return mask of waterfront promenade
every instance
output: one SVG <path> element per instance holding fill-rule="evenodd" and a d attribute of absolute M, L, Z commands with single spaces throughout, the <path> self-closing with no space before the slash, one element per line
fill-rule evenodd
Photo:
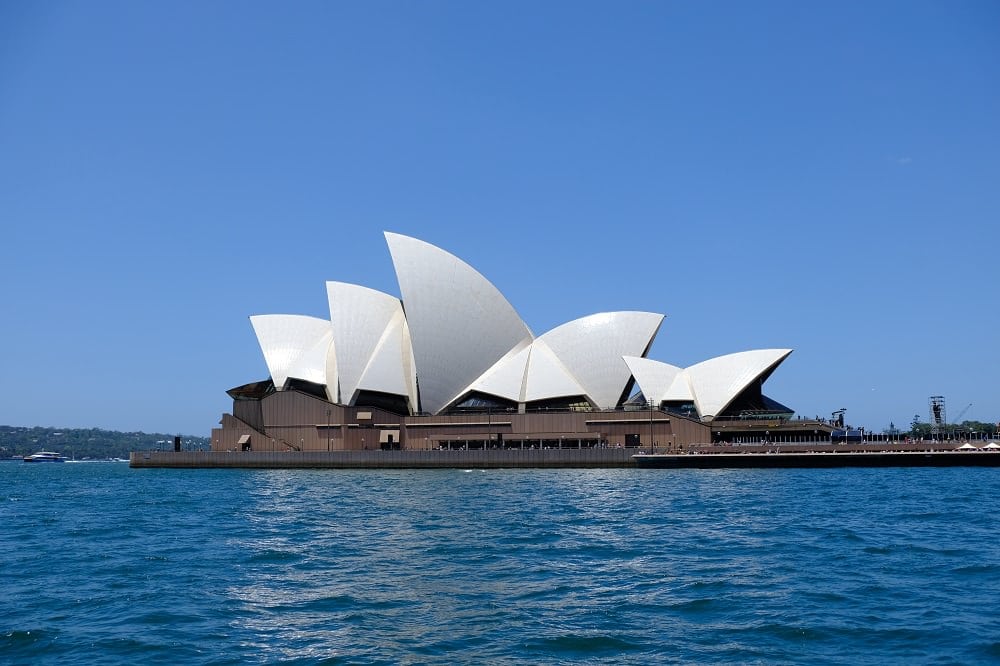
<path fill-rule="evenodd" d="M 278 469 L 490 469 L 513 468 L 623 468 L 636 466 L 635 454 L 650 454 L 649 449 L 624 448 L 559 449 L 417 450 L 389 451 L 380 450 L 279 452 L 147 451 L 130 453 L 130 467 L 135 468 L 249 468 Z M 916 442 L 843 445 L 828 444 L 731 446 L 706 445 L 691 447 L 685 451 L 655 450 L 659 454 L 667 454 L 671 468 L 738 467 L 827 467 L 872 466 L 1000 466 L 1000 452 L 976 451 L 959 451 L 957 443 Z"/>
<path fill-rule="evenodd" d="M 151 467 L 194 468 L 321 468 L 344 469 L 399 469 L 550 468 L 612 468 L 633 466 L 632 457 L 638 450 L 631 448 L 591 448 L 587 449 L 523 449 L 461 450 L 408 450 L 400 451 L 364 450 L 360 451 L 220 452 L 201 451 L 189 452 L 165 452 L 161 451 L 133 452 L 130 456 L 130 466 L 134 468 Z"/>

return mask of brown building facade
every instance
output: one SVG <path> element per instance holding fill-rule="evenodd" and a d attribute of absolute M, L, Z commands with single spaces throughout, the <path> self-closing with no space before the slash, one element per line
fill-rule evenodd
<path fill-rule="evenodd" d="M 287 390 L 257 395 L 234 395 L 233 413 L 224 415 L 219 427 L 212 430 L 212 449 L 218 451 L 254 450 L 259 451 L 321 451 L 391 449 L 426 450 L 440 449 L 533 448 L 655 447 L 667 450 L 679 450 L 690 445 L 712 442 L 711 426 L 693 419 L 654 409 L 583 411 L 552 410 L 518 413 L 514 411 L 481 411 L 459 414 L 406 416 L 379 408 L 346 406 L 332 403 L 306 392 Z"/>

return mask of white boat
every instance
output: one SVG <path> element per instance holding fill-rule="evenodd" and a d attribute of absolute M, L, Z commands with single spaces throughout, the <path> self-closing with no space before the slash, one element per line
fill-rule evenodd
<path fill-rule="evenodd" d="M 66 459 L 59 453 L 42 451 L 23 457 L 24 462 L 65 462 Z"/>

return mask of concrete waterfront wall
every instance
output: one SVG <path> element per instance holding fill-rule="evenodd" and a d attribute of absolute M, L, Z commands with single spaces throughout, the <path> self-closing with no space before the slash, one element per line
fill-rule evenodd
<path fill-rule="evenodd" d="M 187 452 L 157 451 L 132 452 L 129 465 L 134 468 L 320 468 L 343 469 L 419 469 L 550 468 L 609 468 L 636 467 L 633 454 L 648 453 L 649 449 L 623 448 L 586 448 L 578 449 L 405 450 L 401 451 L 365 450 L 343 451 L 250 451 L 246 452 L 204 451 Z M 903 445 L 898 443 L 891 445 L 853 445 L 718 446 L 704 445 L 691 448 L 687 453 L 670 457 L 672 467 L 767 467 L 782 466 L 778 459 L 790 458 L 796 465 L 804 465 L 801 454 L 815 454 L 807 466 L 856 466 L 848 459 L 850 454 L 867 453 L 864 463 L 875 467 L 878 455 L 892 454 L 892 466 L 904 463 L 906 453 L 950 454 L 935 466 L 953 465 L 969 456 L 983 456 L 990 459 L 962 463 L 995 466 L 1000 459 L 1000 453 L 975 452 L 965 453 L 954 451 L 954 445 L 920 443 Z M 909 465 L 930 464 L 922 459 Z M 657 453 L 668 453 L 661 448 Z"/>
<path fill-rule="evenodd" d="M 1000 467 L 1000 454 L 987 452 L 936 451 L 896 451 L 892 452 L 800 453 L 757 454 L 671 455 L 639 456 L 636 460 L 637 467 L 669 469 L 708 469 L 841 468 L 856 467 L 869 468 L 906 467 Z"/>
<path fill-rule="evenodd" d="M 445 468 L 462 469 L 505 468 L 601 468 L 634 467 L 632 456 L 639 451 L 632 448 L 596 448 L 592 449 L 530 449 L 431 451 L 334 451 L 274 452 L 260 451 L 238 452 L 201 451 L 191 452 L 153 451 L 131 452 L 130 468 L 270 468 L 393 469 L 422 469 Z"/>

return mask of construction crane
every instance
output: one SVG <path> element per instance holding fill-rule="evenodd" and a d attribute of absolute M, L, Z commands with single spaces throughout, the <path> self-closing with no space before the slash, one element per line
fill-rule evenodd
<path fill-rule="evenodd" d="M 959 413 L 954 422 L 956 425 L 961 423 L 962 418 L 972 406 L 971 402 L 962 409 Z"/>

